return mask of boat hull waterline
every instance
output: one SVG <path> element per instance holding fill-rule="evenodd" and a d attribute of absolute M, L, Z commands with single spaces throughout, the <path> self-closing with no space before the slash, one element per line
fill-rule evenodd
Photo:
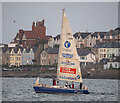
<path fill-rule="evenodd" d="M 73 89 L 60 88 L 56 88 L 44 87 L 35 86 L 33 87 L 36 93 L 54 93 L 52 94 L 57 93 L 74 93 L 85 94 L 89 94 L 88 90 L 85 90 Z"/>

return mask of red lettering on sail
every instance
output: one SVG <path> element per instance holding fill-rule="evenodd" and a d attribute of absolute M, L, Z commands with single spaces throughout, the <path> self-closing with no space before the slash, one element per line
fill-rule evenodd
<path fill-rule="evenodd" d="M 64 73 L 75 74 L 76 74 L 76 69 L 74 68 L 70 68 L 60 67 L 60 72 Z"/>

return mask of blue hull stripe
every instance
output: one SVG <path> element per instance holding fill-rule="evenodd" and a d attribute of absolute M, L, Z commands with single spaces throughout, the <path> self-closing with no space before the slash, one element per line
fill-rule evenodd
<path fill-rule="evenodd" d="M 73 89 L 69 89 L 55 88 L 41 87 L 33 86 L 35 87 L 33 87 L 36 93 L 78 93 L 85 94 L 89 94 L 88 90 L 81 90 Z"/>

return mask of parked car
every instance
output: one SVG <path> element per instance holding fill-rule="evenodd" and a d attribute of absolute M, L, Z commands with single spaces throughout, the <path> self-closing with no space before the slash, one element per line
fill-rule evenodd
<path fill-rule="evenodd" d="M 47 70 L 55 70 L 55 68 L 50 68 Z"/>
<path fill-rule="evenodd" d="M 41 68 L 41 71 L 45 71 L 47 69 L 45 68 Z"/>
<path fill-rule="evenodd" d="M 22 71 L 31 71 L 27 68 L 23 68 Z"/>

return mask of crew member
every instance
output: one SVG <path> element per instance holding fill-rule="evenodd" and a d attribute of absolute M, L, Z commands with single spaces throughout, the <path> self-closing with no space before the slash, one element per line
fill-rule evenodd
<path fill-rule="evenodd" d="M 53 86 L 56 85 L 56 80 L 57 79 L 53 78 Z"/>
<path fill-rule="evenodd" d="M 59 86 L 59 78 L 57 81 L 57 86 Z"/>
<path fill-rule="evenodd" d="M 80 82 L 80 89 L 82 89 L 82 84 L 84 83 Z"/>
<path fill-rule="evenodd" d="M 68 82 L 66 82 L 65 87 L 68 87 Z"/>
<path fill-rule="evenodd" d="M 74 88 L 74 81 L 72 81 L 72 88 Z"/>

